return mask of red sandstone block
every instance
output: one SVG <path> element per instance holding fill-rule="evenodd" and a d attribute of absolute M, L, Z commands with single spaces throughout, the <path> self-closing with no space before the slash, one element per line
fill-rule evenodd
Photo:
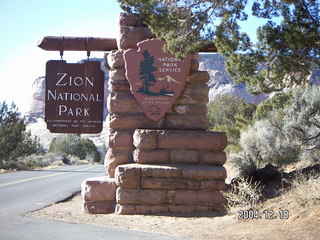
<path fill-rule="evenodd" d="M 164 178 L 146 177 L 142 177 L 141 182 L 141 188 L 146 189 L 163 189 L 167 190 L 188 189 L 199 189 L 200 185 L 200 181 L 188 179 L 176 178 Z"/>
<path fill-rule="evenodd" d="M 188 77 L 187 82 L 192 83 L 205 83 L 209 81 L 210 80 L 210 76 L 207 71 L 193 71 L 195 72 L 191 72 Z"/>
<path fill-rule="evenodd" d="M 185 178 L 195 179 L 202 180 L 223 180 L 227 177 L 225 168 L 221 166 L 201 165 L 193 165 L 189 166 L 187 165 L 179 168 L 182 170 L 182 177 Z"/>
<path fill-rule="evenodd" d="M 134 149 L 132 135 L 133 135 L 133 131 L 127 130 L 121 131 L 110 130 L 108 137 L 108 139 L 109 147 L 115 149 Z"/>
<path fill-rule="evenodd" d="M 193 59 L 198 60 L 199 58 L 199 53 L 192 53 L 194 54 L 190 54 L 192 60 Z"/>
<path fill-rule="evenodd" d="M 122 26 L 135 26 L 137 21 L 137 18 L 135 14 L 127 13 L 120 13 L 119 21 L 119 25 Z"/>
<path fill-rule="evenodd" d="M 137 205 L 136 207 L 135 205 L 136 212 L 134 213 L 139 214 L 155 214 L 168 213 L 168 206 L 156 205 Z"/>
<path fill-rule="evenodd" d="M 169 210 L 171 213 L 188 214 L 197 213 L 206 212 L 210 211 L 210 206 L 203 206 L 195 205 L 197 206 L 183 205 L 169 205 Z"/>
<path fill-rule="evenodd" d="M 108 97 L 107 102 L 108 111 L 111 113 L 139 113 L 143 113 L 142 109 L 130 91 L 126 91 L 111 91 Z"/>
<path fill-rule="evenodd" d="M 200 188 L 205 191 L 221 190 L 225 190 L 226 186 L 224 181 L 214 180 L 202 180 L 201 182 L 201 186 Z"/>
<path fill-rule="evenodd" d="M 112 69 L 120 67 L 124 67 L 125 65 L 123 57 L 123 51 L 119 50 L 113 50 L 108 54 L 107 59 L 108 64 Z"/>
<path fill-rule="evenodd" d="M 169 163 L 170 155 L 170 151 L 168 150 L 163 149 L 159 150 L 160 149 L 154 150 L 143 150 L 137 149 L 133 152 L 133 156 L 134 162 L 142 164 L 156 163 L 160 164 L 165 163 Z"/>
<path fill-rule="evenodd" d="M 144 113 L 133 114 L 127 113 L 118 113 L 114 114 L 109 114 L 109 127 L 115 129 L 135 129 L 139 128 L 154 129 L 158 129 L 162 127 L 164 122 L 163 119 L 162 119 L 157 122 L 151 120 L 146 117 Z"/>
<path fill-rule="evenodd" d="M 132 151 L 129 149 L 115 149 L 109 148 L 105 157 L 105 159 L 104 164 L 106 169 L 109 176 L 109 177 L 113 178 L 114 176 L 114 172 L 116 168 L 118 165 L 130 163 L 132 158 Z"/>
<path fill-rule="evenodd" d="M 84 213 L 99 214 L 104 214 L 113 213 L 115 210 L 115 203 L 113 202 L 85 202 L 84 204 L 83 202 L 83 207 L 82 209 Z"/>
<path fill-rule="evenodd" d="M 135 214 L 136 210 L 135 212 L 135 206 L 131 205 L 123 205 L 117 204 L 115 209 L 115 213 L 118 214 L 130 215 Z"/>
<path fill-rule="evenodd" d="M 178 149 L 201 150 L 208 150 L 217 151 L 222 150 L 226 147 L 227 143 L 226 132 L 218 132 L 196 131 L 190 131 L 168 130 L 160 130 L 158 136 L 158 149 Z"/>
<path fill-rule="evenodd" d="M 172 113 L 177 114 L 187 114 L 194 115 L 192 114 L 198 115 L 205 114 L 203 115 L 207 114 L 207 106 L 205 105 L 174 105 L 172 111 Z"/>
<path fill-rule="evenodd" d="M 124 165 L 119 165 L 115 170 L 115 181 L 117 186 L 125 189 L 131 188 L 130 189 L 136 188 L 140 188 L 140 169 L 138 168 L 131 167 L 131 164 L 126 164 Z"/>
<path fill-rule="evenodd" d="M 206 114 L 197 115 L 185 114 L 167 114 L 165 120 L 165 128 L 172 129 L 177 129 L 184 130 L 182 129 L 191 130 L 205 130 L 209 127 L 209 122 Z"/>
<path fill-rule="evenodd" d="M 126 79 L 118 80 L 109 79 L 108 86 L 109 84 L 109 90 L 110 92 L 115 91 L 126 91 L 130 90 L 130 85 Z"/>
<path fill-rule="evenodd" d="M 175 192 L 174 199 L 174 203 L 180 205 L 206 205 L 210 206 L 211 205 L 223 204 L 227 201 L 226 200 L 222 194 L 218 191 L 211 191 L 191 190 L 176 190 Z"/>
<path fill-rule="evenodd" d="M 81 187 L 81 193 L 83 198 L 85 202 L 93 201 L 94 202 L 98 202 L 115 201 L 116 184 L 114 179 L 112 178 L 108 178 L 104 176 L 100 177 L 97 177 L 89 178 L 82 182 Z"/>
<path fill-rule="evenodd" d="M 170 163 L 188 163 L 186 164 L 198 163 L 198 151 L 192 150 L 176 150 L 174 149 L 170 151 Z"/>
<path fill-rule="evenodd" d="M 190 65 L 190 71 L 191 73 L 197 71 L 198 71 L 199 65 L 199 61 L 196 59 L 192 59 Z"/>
<path fill-rule="evenodd" d="M 200 151 L 199 154 L 199 162 L 202 164 L 219 165 L 223 166 L 222 165 L 226 162 L 226 154 L 223 152 L 204 151 L 203 151 Z"/>
<path fill-rule="evenodd" d="M 158 131 L 156 130 L 138 129 L 134 131 L 133 138 L 133 143 L 136 148 L 141 149 L 155 149 L 157 146 L 157 137 Z"/>
<path fill-rule="evenodd" d="M 125 71 L 124 67 L 118 67 L 120 68 L 115 68 L 110 70 L 109 73 L 109 78 L 113 80 L 122 80 L 126 79 Z"/>
<path fill-rule="evenodd" d="M 140 164 L 136 164 L 135 168 L 136 167 L 137 167 L 141 169 L 141 176 L 146 177 L 154 177 L 173 178 L 177 178 L 181 177 L 181 171 L 178 167 L 174 166 L 170 166 L 152 165 Z"/>
<path fill-rule="evenodd" d="M 125 50 L 131 48 L 137 48 L 137 43 L 142 41 L 143 40 L 154 38 L 154 36 L 151 31 L 148 27 L 134 27 L 124 26 L 120 26 L 120 32 L 118 36 L 117 37 L 117 43 L 118 49 L 123 49 Z"/>
<path fill-rule="evenodd" d="M 206 95 L 207 97 L 210 88 L 208 86 L 206 83 L 196 83 L 190 84 L 191 83 L 187 84 L 182 94 L 182 96 L 186 96 L 199 95 Z M 206 71 L 205 73 L 207 73 Z"/>
<path fill-rule="evenodd" d="M 139 189 L 127 189 L 117 188 L 116 196 L 116 200 L 118 204 L 123 205 L 133 205 L 146 204 L 157 205 L 162 204 L 167 202 L 166 191 L 167 190 L 159 190 Z"/>
<path fill-rule="evenodd" d="M 201 105 L 205 105 L 207 104 L 209 100 L 208 95 L 209 91 L 209 87 L 204 83 L 200 83 L 202 84 L 186 84 L 185 88 L 181 95 L 178 99 L 176 103 L 178 105 L 187 105 L 192 104 Z"/>

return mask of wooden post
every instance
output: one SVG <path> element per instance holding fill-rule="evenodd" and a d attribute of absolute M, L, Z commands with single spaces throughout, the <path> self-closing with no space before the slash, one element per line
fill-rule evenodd
<path fill-rule="evenodd" d="M 51 51 L 109 51 L 117 49 L 116 38 L 103 38 L 81 37 L 67 37 L 45 36 L 42 40 L 38 42 L 38 47 L 44 50 Z M 217 52 L 216 46 L 212 43 L 207 45 L 198 51 L 200 52 Z"/>

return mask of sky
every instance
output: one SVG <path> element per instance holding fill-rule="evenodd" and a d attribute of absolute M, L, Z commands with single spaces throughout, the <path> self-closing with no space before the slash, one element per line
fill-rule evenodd
<path fill-rule="evenodd" d="M 45 75 L 45 65 L 48 60 L 59 60 L 60 56 L 58 51 L 46 51 L 37 47 L 37 43 L 45 36 L 67 36 L 90 37 L 100 37 L 115 38 L 118 27 L 118 18 L 121 11 L 119 4 L 116 0 L 1 0 L 0 5 L 0 102 L 5 100 L 8 104 L 15 103 L 23 114 L 30 109 L 33 92 L 32 91 L 32 84 L 36 78 Z M 64 52 L 63 59 L 70 63 L 74 63 L 87 57 L 85 52 Z M 245 31 L 253 33 L 261 22 L 254 20 L 241 25 Z M 90 57 L 104 57 L 104 52 L 92 52 Z"/>
<path fill-rule="evenodd" d="M 33 92 L 32 91 L 32 84 L 37 77 L 45 75 L 45 65 L 48 60 L 59 60 L 60 56 L 58 51 L 46 51 L 37 47 L 37 43 L 45 36 L 66 36 L 115 38 L 118 26 L 118 17 L 121 11 L 119 4 L 116 0 L 2 0 L 0 3 L 0 102 L 5 100 L 10 106 L 13 101 L 18 107 L 20 112 L 24 113 L 30 109 Z M 63 59 L 70 63 L 74 63 L 87 57 L 86 52 L 64 52 Z M 90 57 L 104 57 L 104 52 L 92 52 Z"/>

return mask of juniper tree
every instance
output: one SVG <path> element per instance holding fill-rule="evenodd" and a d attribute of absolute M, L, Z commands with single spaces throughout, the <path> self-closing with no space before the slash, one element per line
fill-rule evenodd
<path fill-rule="evenodd" d="M 29 155 L 35 153 L 42 153 L 44 150 L 37 137 L 32 137 L 30 132 L 26 132 L 26 126 L 23 119 L 20 115 L 18 109 L 13 102 L 10 108 L 4 101 L 0 105 L 0 168 L 10 168 L 11 163 L 15 163 L 18 157 L 23 156 Z"/>
<path fill-rule="evenodd" d="M 312 67 L 320 65 L 320 37 L 319 33 L 320 5 L 319 0 L 198 0 L 118 0 L 125 11 L 139 14 L 157 37 L 166 41 L 166 51 L 174 54 L 179 57 L 183 57 L 190 53 L 198 50 L 207 43 L 214 42 L 219 52 L 227 57 L 226 67 L 229 74 L 236 82 L 247 82 L 248 90 L 253 93 L 280 91 L 285 88 L 293 85 L 305 83 Z M 248 14 L 269 21 L 257 29 L 257 43 L 252 42 L 247 32 L 241 32 L 240 23 L 248 20 Z M 279 17 L 277 22 L 272 19 Z M 247 9 L 251 7 L 251 11 Z"/>

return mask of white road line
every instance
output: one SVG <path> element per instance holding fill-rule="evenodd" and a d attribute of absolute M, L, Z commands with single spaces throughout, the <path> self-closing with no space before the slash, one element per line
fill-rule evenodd
<path fill-rule="evenodd" d="M 16 184 L 24 182 L 32 181 L 33 180 L 45 178 L 59 175 L 70 173 L 73 173 L 71 172 L 62 172 L 58 173 L 42 176 L 30 178 L 23 179 L 16 181 L 0 184 L 0 187 L 2 187 Z M 77 172 L 87 170 L 93 168 L 93 166 L 88 167 L 83 169 L 75 170 L 72 172 Z"/>

